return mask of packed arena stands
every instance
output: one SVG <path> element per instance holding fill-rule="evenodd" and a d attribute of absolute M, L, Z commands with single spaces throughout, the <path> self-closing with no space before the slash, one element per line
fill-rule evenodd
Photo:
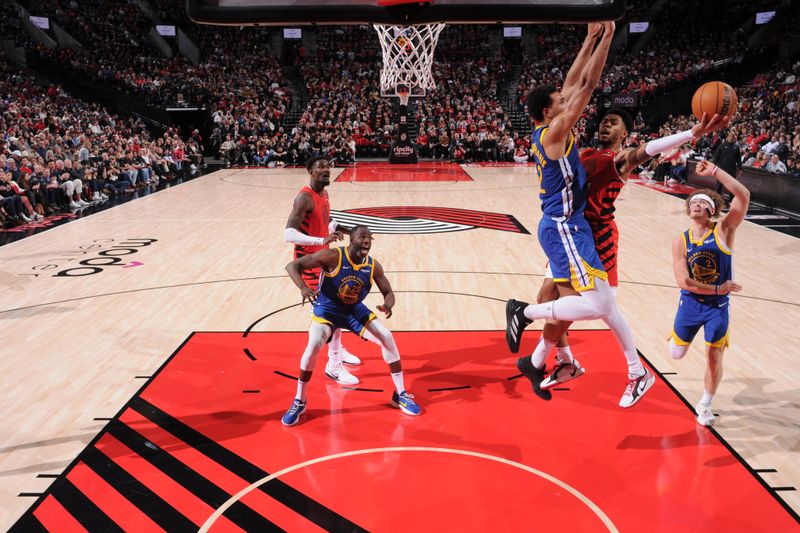
<path fill-rule="evenodd" d="M 80 161 L 82 190 L 47 193 L 24 191 L 31 208 L 44 214 L 132 190 L 188 177 L 200 169 L 202 152 L 226 165 L 299 166 L 310 156 L 324 154 L 340 165 L 371 157 L 386 158 L 397 129 L 397 99 L 382 98 L 379 83 L 381 60 L 377 36 L 370 26 L 321 26 L 309 29 L 303 41 L 283 41 L 275 28 L 197 26 L 186 17 L 183 0 L 102 1 L 98 0 L 24 0 L 19 3 L 32 15 L 48 16 L 82 45 L 47 47 L 34 41 L 13 3 L 0 5 L 0 29 L 27 52 L 27 68 L 2 63 L 2 166 L 17 182 L 23 162 L 28 177 L 40 170 L 51 176 L 58 161 Z M 592 144 L 597 119 L 613 94 L 635 94 L 640 108 L 678 90 L 697 85 L 760 53 L 777 56 L 735 84 L 742 104 L 731 128 L 741 146 L 742 164 L 766 167 L 774 153 L 789 173 L 796 173 L 800 147 L 797 50 L 776 63 L 780 38 L 774 35 L 758 40 L 752 20 L 755 9 L 781 9 L 783 1 L 727 2 L 715 0 L 695 6 L 692 18 L 673 16 L 683 5 L 677 0 L 661 2 L 635 2 L 618 26 L 618 35 L 598 89 L 576 128 L 584 143 Z M 411 129 L 420 157 L 466 162 L 527 162 L 529 123 L 525 118 L 524 99 L 529 86 L 546 83 L 560 84 L 586 32 L 585 26 L 544 25 L 523 27 L 526 38 L 514 42 L 497 37 L 497 27 L 465 25 L 447 27 L 439 40 L 433 72 L 438 88 L 409 104 Z M 183 103 L 207 111 L 208 127 L 202 131 L 160 123 L 147 117 L 132 118 L 125 109 L 110 111 L 98 104 L 90 89 L 73 98 L 58 86 L 78 77 L 92 85 L 131 95 L 149 109 L 163 109 Z M 165 40 L 171 57 L 151 42 L 154 24 L 176 24 L 200 51 L 198 62 L 184 57 L 173 40 Z M 638 114 L 631 141 L 687 127 L 691 119 L 675 113 L 665 121 Z M 651 27 L 643 34 L 627 34 L 626 23 L 647 20 Z M 691 150 L 710 155 L 720 138 L 703 140 Z M 721 23 L 712 29 L 705 24 L 712 16 Z"/>

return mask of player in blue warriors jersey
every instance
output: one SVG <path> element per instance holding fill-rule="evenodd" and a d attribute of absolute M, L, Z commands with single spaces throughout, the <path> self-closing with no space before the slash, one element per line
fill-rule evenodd
<path fill-rule="evenodd" d="M 572 130 L 585 108 L 604 68 L 615 27 L 614 22 L 590 23 L 586 38 L 564 81 L 561 91 L 552 86 L 541 86 L 531 90 L 528 96 L 528 110 L 537 125 L 533 131 L 531 148 L 541 179 L 540 197 L 543 212 L 538 229 L 539 241 L 548 258 L 559 295 L 558 300 L 532 305 L 512 299 L 506 303 L 506 341 L 512 353 L 518 352 L 523 329 L 537 318 L 558 321 L 546 323 L 540 340 L 531 356 L 518 358 L 517 367 L 531 382 L 535 394 L 547 401 L 552 397 L 551 392 L 540 387 L 545 375 L 545 360 L 571 321 L 598 319 L 608 316 L 614 309 L 614 298 L 605 270 L 596 250 L 591 228 L 583 214 L 586 203 L 587 177 L 579 158 L 579 146 Z M 652 385 L 652 375 L 644 371 L 640 377 L 644 389 Z"/>
<path fill-rule="evenodd" d="M 282 417 L 282 423 L 287 426 L 295 425 L 306 408 L 307 385 L 310 380 L 319 351 L 330 339 L 335 328 L 349 329 L 354 333 L 381 346 L 383 358 L 388 364 L 395 390 L 390 403 L 406 414 L 415 416 L 420 414 L 420 409 L 405 388 L 400 357 L 392 334 L 362 302 L 369 293 L 374 282 L 384 297 L 384 303 L 376 308 L 390 318 L 395 301 L 394 293 L 381 265 L 369 255 L 373 238 L 367 226 L 359 225 L 351 229 L 349 246 L 323 250 L 300 258 L 288 264 L 286 268 L 292 280 L 300 290 L 303 302 L 309 300 L 313 305 L 313 315 L 308 344 L 301 358 L 297 392 L 292 405 Z M 316 268 L 323 269 L 318 292 L 308 286 L 302 278 L 302 271 Z"/>
<path fill-rule="evenodd" d="M 690 228 L 673 241 L 672 249 L 674 274 L 681 293 L 670 342 L 670 350 L 673 358 L 680 359 L 685 355 L 699 328 L 703 326 L 706 345 L 707 367 L 704 379 L 704 393 L 695 408 L 699 425 L 712 426 L 715 420 L 711 407 L 711 403 L 722 379 L 722 360 L 724 351 L 729 343 L 729 293 L 741 291 L 741 287 L 733 281 L 732 257 L 736 230 L 746 215 L 749 203 L 749 192 L 739 181 L 717 166 L 707 161 L 702 161 L 697 165 L 696 172 L 701 175 L 714 177 L 734 195 L 727 215 L 717 220 L 724 206 L 724 199 L 716 192 L 709 190 L 696 191 L 687 198 L 687 213 L 690 219 Z"/>

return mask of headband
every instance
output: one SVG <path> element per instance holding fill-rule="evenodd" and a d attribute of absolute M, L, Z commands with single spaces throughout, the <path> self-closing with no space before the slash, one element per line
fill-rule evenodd
<path fill-rule="evenodd" d="M 711 206 L 714 213 L 716 212 L 716 208 L 715 203 L 708 195 L 702 193 L 694 195 L 691 199 L 690 203 L 695 201 L 696 200 L 703 200 L 709 203 Z"/>

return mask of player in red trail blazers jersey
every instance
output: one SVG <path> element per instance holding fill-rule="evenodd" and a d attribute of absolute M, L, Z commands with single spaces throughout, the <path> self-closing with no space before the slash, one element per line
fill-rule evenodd
<path fill-rule="evenodd" d="M 285 228 L 284 239 L 294 245 L 294 260 L 327 248 L 330 242 L 343 240 L 342 230 L 348 230 L 330 219 L 330 208 L 328 194 L 325 189 L 330 183 L 330 163 L 326 157 L 319 156 L 310 158 L 305 164 L 310 176 L 310 184 L 302 188 L 296 197 Z M 325 371 L 327 377 L 343 385 L 355 385 L 359 383 L 359 379 L 350 373 L 342 364 L 357 365 L 361 362 L 359 358 L 348 352 L 341 344 L 341 329 L 336 328 L 330 340 L 328 353 L 329 359 Z M 319 269 L 304 271 L 302 275 L 303 279 L 310 288 L 317 290 L 321 274 Z"/>

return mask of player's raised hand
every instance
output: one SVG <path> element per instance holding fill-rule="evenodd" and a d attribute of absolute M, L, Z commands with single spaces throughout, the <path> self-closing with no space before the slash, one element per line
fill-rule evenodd
<path fill-rule="evenodd" d="M 380 311 L 384 313 L 387 319 L 391 317 L 392 315 L 392 311 L 391 306 L 389 306 L 384 303 L 383 305 L 378 305 L 377 308 Z"/>
<path fill-rule="evenodd" d="M 613 38 L 615 31 L 616 26 L 614 21 L 607 21 L 603 23 L 603 37 L 608 39 Z"/>
<path fill-rule="evenodd" d="M 697 165 L 695 171 L 698 175 L 711 176 L 715 172 L 717 168 L 715 164 L 712 163 L 707 160 L 701 160 Z"/>
<path fill-rule="evenodd" d="M 316 291 L 307 286 L 304 286 L 300 289 L 302 297 L 301 305 L 305 304 L 306 300 L 313 304 L 316 300 L 318 296 L 318 291 Z"/>
<path fill-rule="evenodd" d="M 694 125 L 691 130 L 693 137 L 699 137 L 705 135 L 714 131 L 726 128 L 730 121 L 730 117 L 714 114 L 713 116 L 709 117 L 708 113 L 704 113 L 700 123 Z"/>
<path fill-rule="evenodd" d="M 342 232 L 341 231 L 337 231 L 335 232 L 330 234 L 326 236 L 323 240 L 323 245 L 326 245 L 336 241 L 342 241 L 344 237 Z"/>
<path fill-rule="evenodd" d="M 599 38 L 603 31 L 603 24 L 598 22 L 592 22 L 587 25 L 587 37 L 593 39 Z"/>

